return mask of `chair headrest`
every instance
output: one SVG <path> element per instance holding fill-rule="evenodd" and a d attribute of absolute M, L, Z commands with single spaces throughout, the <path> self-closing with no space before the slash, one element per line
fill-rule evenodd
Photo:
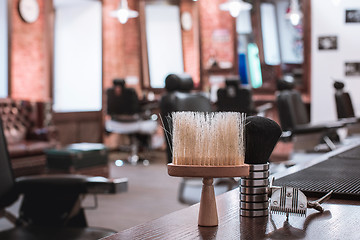
<path fill-rule="evenodd" d="M 113 85 L 115 86 L 119 86 L 124 87 L 125 85 L 125 80 L 123 79 L 118 78 L 113 80 Z"/>
<path fill-rule="evenodd" d="M 289 90 L 294 89 L 295 85 L 295 81 L 293 76 L 291 76 L 287 75 L 289 76 L 284 76 L 284 77 L 277 80 L 277 89 L 281 91 L 282 90 Z"/>
<path fill-rule="evenodd" d="M 335 89 L 340 90 L 344 88 L 344 83 L 339 81 L 335 81 L 333 85 Z"/>
<path fill-rule="evenodd" d="M 166 77 L 165 82 L 165 86 L 166 90 L 170 92 L 175 91 L 190 91 L 194 86 L 192 78 L 189 74 L 185 73 L 181 74 L 170 74 Z"/>
<path fill-rule="evenodd" d="M 232 76 L 234 77 L 228 77 L 225 79 L 225 83 L 226 87 L 232 87 L 239 88 L 240 86 L 240 77 L 236 76 Z"/>

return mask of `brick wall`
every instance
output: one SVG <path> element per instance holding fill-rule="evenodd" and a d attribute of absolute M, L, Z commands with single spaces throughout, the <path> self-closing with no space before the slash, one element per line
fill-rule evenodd
<path fill-rule="evenodd" d="M 232 62 L 234 59 L 234 18 L 226 11 L 222 11 L 219 9 L 219 5 L 228 0 L 213 0 L 210 5 L 208 1 L 199 1 L 200 5 L 200 16 L 201 32 L 202 56 L 204 64 L 206 64 L 212 54 L 215 54 L 217 59 L 221 61 L 228 61 Z M 223 35 L 228 34 L 226 39 L 219 36 L 219 30 L 226 34 Z"/>
<path fill-rule="evenodd" d="M 19 0 L 12 0 L 11 21 L 12 21 L 11 50 L 11 96 L 14 98 L 19 98 L 33 100 L 48 100 L 50 97 L 50 91 L 49 66 L 47 44 L 45 32 L 45 0 L 38 0 L 40 7 L 40 14 L 38 19 L 33 23 L 25 23 L 21 18 L 18 11 L 18 4 Z"/>
<path fill-rule="evenodd" d="M 213 0 L 209 1 L 199 0 L 200 16 L 201 35 L 202 61 L 202 65 L 203 69 L 207 69 L 209 67 L 208 63 L 211 56 L 215 56 L 217 61 L 229 62 L 234 63 L 235 61 L 235 51 L 234 47 L 235 33 L 235 22 L 233 17 L 226 11 L 221 11 L 218 6 L 228 0 Z M 208 84 L 204 78 L 205 82 L 203 84 L 204 88 Z"/>
<path fill-rule="evenodd" d="M 185 11 L 190 13 L 192 17 L 192 28 L 188 31 L 182 30 L 182 40 L 183 50 L 184 68 L 185 72 L 189 73 L 193 78 L 194 84 L 196 88 L 200 82 L 200 66 L 199 43 L 199 31 L 197 22 L 195 19 L 197 18 L 198 14 L 197 2 L 187 0 L 183 0 L 180 5 L 180 9 L 181 13 L 185 12 Z"/>
<path fill-rule="evenodd" d="M 110 0 L 103 0 L 103 75 L 104 87 L 105 89 L 111 86 L 113 78 L 124 78 L 127 76 L 137 76 L 141 82 L 141 71 L 140 46 L 139 25 L 139 18 L 131 19 L 130 18 L 126 24 L 122 24 L 115 18 L 109 16 L 110 12 L 118 8 L 118 1 Z M 138 2 L 134 0 L 128 0 L 128 4 L 130 9 L 138 10 Z M 140 86 L 140 81 L 137 86 L 133 86 L 139 90 Z"/>
<path fill-rule="evenodd" d="M 49 1 L 45 0 L 37 0 L 40 6 L 40 16 L 36 22 L 29 24 L 24 22 L 20 17 L 18 11 L 18 0 L 13 0 L 12 5 L 11 67 L 11 97 L 35 100 L 48 100 L 51 96 L 51 79 L 50 72 L 51 66 L 49 41 L 51 34 L 47 31 L 51 15 L 47 13 Z M 189 72 L 194 78 L 194 82 L 199 82 L 200 69 L 199 64 L 201 56 L 204 69 L 211 55 L 215 54 L 219 61 L 234 61 L 234 21 L 228 12 L 219 11 L 219 4 L 227 0 L 202 0 L 195 2 L 188 0 L 181 0 L 181 11 L 189 11 L 195 20 L 198 10 L 194 6 L 198 5 L 200 16 L 202 55 L 199 57 L 197 33 L 198 29 L 194 25 L 190 31 L 182 31 L 185 67 L 185 71 Z M 117 19 L 109 16 L 110 12 L 118 7 L 118 1 L 110 0 L 103 0 L 103 82 L 104 89 L 112 85 L 112 80 L 117 77 L 136 76 L 141 82 L 141 67 L 139 18 L 131 19 L 124 25 L 120 24 Z M 217 30 L 225 31 L 228 35 L 228 39 L 214 39 L 213 32 Z M 139 11 L 139 0 L 128 0 L 130 8 Z M 135 87 L 140 91 L 140 82 Z"/>

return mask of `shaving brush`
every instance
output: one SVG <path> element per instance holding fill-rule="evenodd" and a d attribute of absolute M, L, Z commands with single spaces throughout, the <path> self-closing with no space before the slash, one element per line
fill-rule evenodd
<path fill-rule="evenodd" d="M 270 156 L 282 133 L 281 127 L 274 121 L 270 119 L 264 117 L 256 116 L 251 116 L 246 118 L 245 139 L 246 139 L 245 156 L 245 163 L 250 164 L 264 164 L 268 162 Z"/>
<path fill-rule="evenodd" d="M 213 182 L 213 178 L 236 177 L 247 176 L 249 172 L 249 166 L 244 163 L 244 131 L 245 115 L 240 113 L 223 113 L 176 112 L 172 114 L 173 126 L 173 134 L 172 138 L 173 144 L 173 163 L 168 164 L 168 173 L 170 176 L 183 177 L 198 177 L 203 178 L 203 184 L 201 196 L 198 223 L 199 226 L 218 226 L 218 220 L 215 196 Z"/>
<path fill-rule="evenodd" d="M 267 118 L 256 116 L 251 116 L 246 119 L 245 138 L 246 138 L 245 163 L 249 164 L 250 168 L 249 176 L 245 177 L 241 179 L 240 196 L 240 212 L 241 216 L 252 217 L 260 217 L 267 216 L 269 204 L 268 199 L 269 171 L 269 165 L 268 161 L 271 154 L 282 133 L 280 126 L 275 122 Z"/>

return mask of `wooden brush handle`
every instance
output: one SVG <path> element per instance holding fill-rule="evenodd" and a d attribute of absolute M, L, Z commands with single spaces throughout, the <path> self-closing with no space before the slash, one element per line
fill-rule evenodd
<path fill-rule="evenodd" d="M 205 226 L 209 227 L 218 225 L 218 219 L 216 203 L 214 189 L 213 182 L 213 178 L 203 178 L 202 194 L 201 195 L 200 208 L 199 212 L 198 225 L 201 226 Z"/>

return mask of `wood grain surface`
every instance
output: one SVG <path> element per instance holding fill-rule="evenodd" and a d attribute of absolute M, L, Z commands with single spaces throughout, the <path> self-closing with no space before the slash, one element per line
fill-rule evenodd
<path fill-rule="evenodd" d="M 217 201 L 219 224 L 217 227 L 199 227 L 197 223 L 199 204 L 194 205 L 190 207 L 170 214 L 150 222 L 142 224 L 105 238 L 106 240 L 125 239 L 313 239 L 324 239 L 328 240 L 333 239 L 360 239 L 360 211 L 359 202 L 351 202 L 343 200 L 331 200 L 327 203 L 323 204 L 325 210 L 324 214 L 308 208 L 307 217 L 290 216 L 287 223 L 285 215 L 271 214 L 267 217 L 247 218 L 249 217 L 240 217 L 239 210 L 239 189 L 235 189 L 217 197 Z"/>
<path fill-rule="evenodd" d="M 253 218 L 240 216 L 240 198 L 239 187 L 233 190 L 221 195 L 216 198 L 218 217 L 218 227 L 200 227 L 197 222 L 199 209 L 199 203 L 188 208 L 174 212 L 158 219 L 139 225 L 115 234 L 106 238 L 107 240 L 128 239 L 209 239 L 219 239 L 223 240 L 234 239 L 291 239 L 330 240 L 334 239 L 353 240 L 360 240 L 360 201 L 354 201 L 335 199 L 331 199 L 322 205 L 325 211 L 321 213 L 313 209 L 308 209 L 306 217 L 303 217 L 290 215 L 287 222 L 285 215 L 277 214 L 271 214 L 266 217 L 255 217 Z M 355 147 L 360 147 L 360 143 L 342 148 L 321 156 L 303 164 L 296 165 L 279 174 L 274 174 L 277 179 L 308 167 Z"/>

